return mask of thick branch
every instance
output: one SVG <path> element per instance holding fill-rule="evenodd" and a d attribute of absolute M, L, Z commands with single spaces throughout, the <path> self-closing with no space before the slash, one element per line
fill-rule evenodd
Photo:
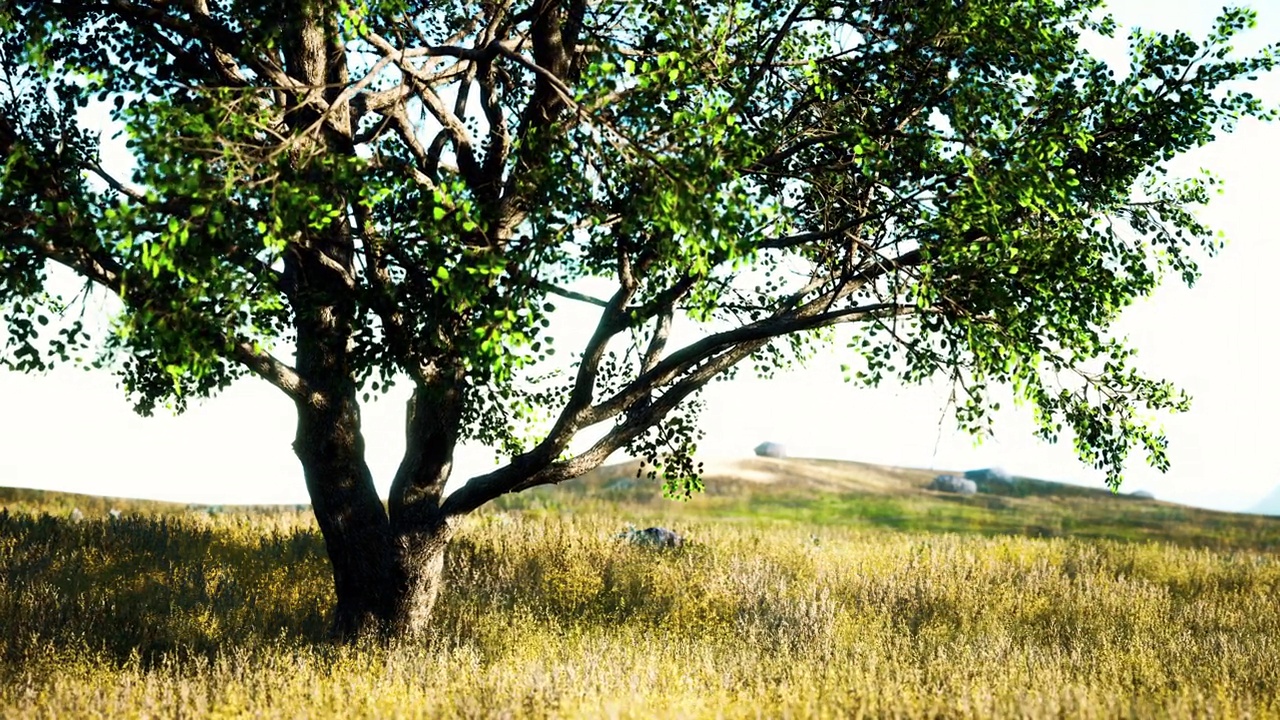
<path fill-rule="evenodd" d="M 767 339 L 735 347 L 667 391 L 655 401 L 627 418 L 586 451 L 572 458 L 549 463 L 533 471 L 518 459 L 507 466 L 491 473 L 473 478 L 463 487 L 451 494 L 441 507 L 448 517 L 468 513 L 502 494 L 519 491 L 541 485 L 561 482 L 578 476 L 599 466 L 614 452 L 624 447 L 663 419 L 685 399 L 715 377 L 763 346 Z"/>
<path fill-rule="evenodd" d="M 391 519 L 394 525 L 411 527 L 437 515 L 441 496 L 452 471 L 453 456 L 465 407 L 465 374 L 461 367 L 446 363 L 429 363 L 420 371 L 414 392 L 406 407 L 406 450 L 390 489 L 388 502 Z"/>
<path fill-rule="evenodd" d="M 534 450 L 513 459 L 507 466 L 473 479 L 447 498 L 443 506 L 446 515 L 464 514 L 503 494 L 569 479 L 600 465 L 615 451 L 625 446 L 672 411 L 679 403 L 713 379 L 779 336 L 837 324 L 916 311 L 915 306 L 883 303 L 832 310 L 830 305 L 854 291 L 845 284 L 789 312 L 744 327 L 710 336 L 679 351 L 640 374 L 632 383 L 602 403 L 575 413 L 576 422 L 559 424 Z M 569 460 L 555 460 L 579 429 L 616 417 L 627 411 L 627 417 L 590 449 Z M 672 386 L 651 402 L 640 403 L 656 389 L 673 382 Z M 912 253 L 897 262 L 918 261 L 918 253 Z"/>
<path fill-rule="evenodd" d="M 709 336 L 673 353 L 642 374 L 613 396 L 583 413 L 582 425 L 589 426 L 616 416 L 646 397 L 653 389 L 670 383 L 692 368 L 732 346 L 830 325 L 835 321 L 848 322 L 864 311 L 868 315 L 884 311 L 885 304 L 832 311 L 832 306 L 876 277 L 920 261 L 919 251 L 912 251 L 895 260 L 887 261 L 867 271 L 855 279 L 838 284 L 835 288 L 792 309 L 781 309 L 773 315 L 756 322 Z"/>
<path fill-rule="evenodd" d="M 669 337 L 674 317 L 674 308 L 668 307 L 660 312 L 651 338 L 641 363 L 640 374 L 648 373 L 656 366 L 664 351 Z"/>
<path fill-rule="evenodd" d="M 311 390 L 294 368 L 282 362 L 270 354 L 250 343 L 242 340 L 235 343 L 233 350 L 233 358 L 278 388 L 295 401 L 302 400 L 311 395 Z"/>

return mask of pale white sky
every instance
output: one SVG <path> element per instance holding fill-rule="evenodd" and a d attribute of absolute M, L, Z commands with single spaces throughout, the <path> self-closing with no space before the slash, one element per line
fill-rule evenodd
<path fill-rule="evenodd" d="M 1162 499 L 1220 509 L 1247 510 L 1280 482 L 1270 445 L 1280 434 L 1280 383 L 1272 367 L 1273 330 L 1280 306 L 1271 277 L 1280 260 L 1274 229 L 1280 161 L 1280 126 L 1243 122 L 1235 133 L 1177 162 L 1175 169 L 1185 174 L 1207 166 L 1226 180 L 1226 191 L 1202 215 L 1211 225 L 1225 230 L 1231 243 L 1219 257 L 1203 264 L 1204 276 L 1192 291 L 1172 282 L 1124 315 L 1117 331 L 1133 339 L 1142 369 L 1173 380 L 1195 397 L 1191 413 L 1166 419 L 1173 469 L 1164 476 L 1133 459 L 1123 490 L 1147 489 Z M 0 419 L 0 484 L 193 502 L 230 503 L 307 502 L 301 471 L 292 451 L 293 407 L 277 390 L 256 379 L 244 380 L 217 398 L 194 406 L 183 416 L 134 416 L 111 375 L 64 369 L 36 378 L 0 372 L 0 394 L 7 410 Z M 825 457 L 944 469 L 999 465 L 1016 474 L 1100 485 L 1100 475 L 1077 462 L 1068 442 L 1048 446 L 1033 437 L 1030 413 L 1003 401 L 994 438 L 977 447 L 943 415 L 947 387 L 857 389 L 842 382 L 839 351 L 832 350 L 803 370 L 765 382 L 748 378 L 714 385 L 705 394 L 705 456 L 745 456 L 762 440 L 782 441 L 794 456 Z M 403 402 L 408 390 L 403 387 L 364 409 L 368 458 L 380 488 L 387 488 L 403 447 Z M 1110 3 L 1120 23 L 1168 31 L 1183 27 L 1199 34 L 1209 27 L 1220 4 L 1198 0 L 1129 0 Z M 1251 4 L 1259 11 L 1259 27 L 1241 40 L 1242 48 L 1280 41 L 1280 0 L 1261 0 Z M 492 468 L 491 456 L 482 448 L 461 448 L 455 480 Z M 1280 104 L 1280 78 L 1273 74 L 1256 84 L 1254 93 Z M 1124 52 L 1122 43 L 1095 44 L 1109 60 Z M 567 336 L 558 345 L 564 350 L 574 347 Z"/>

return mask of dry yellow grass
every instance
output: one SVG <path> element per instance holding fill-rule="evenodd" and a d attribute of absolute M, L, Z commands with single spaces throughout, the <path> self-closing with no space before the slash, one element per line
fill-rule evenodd
<path fill-rule="evenodd" d="M 542 496 L 535 508 L 483 513 L 468 519 L 450 555 L 435 636 L 397 648 L 332 646 L 323 638 L 330 591 L 320 540 L 308 515 L 296 512 L 210 515 L 191 511 L 79 523 L 26 511 L 0 512 L 0 717 L 122 717 L 584 717 L 921 717 L 1280 717 L 1280 556 L 1268 549 L 1180 547 L 1163 543 L 893 531 L 860 525 L 714 519 L 684 504 L 614 506 L 564 493 Z M 623 544 L 615 537 L 623 518 L 674 525 L 695 541 L 680 551 L 656 551 Z"/>

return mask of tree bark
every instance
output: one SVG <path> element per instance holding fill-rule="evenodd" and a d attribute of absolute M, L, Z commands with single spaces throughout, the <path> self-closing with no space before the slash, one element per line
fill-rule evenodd
<path fill-rule="evenodd" d="M 446 546 L 452 534 L 450 519 L 441 509 L 444 487 L 450 475 L 463 404 L 464 376 L 459 368 L 442 368 L 434 364 L 423 369 L 422 377 L 406 407 L 406 450 L 390 490 L 389 509 L 394 543 L 395 563 L 402 581 L 390 619 L 391 634 L 403 637 L 419 636 L 426 631 L 441 586 Z"/>
<path fill-rule="evenodd" d="M 394 590 L 402 584 L 394 561 L 389 521 L 364 460 L 364 443 L 360 433 L 358 409 L 352 398 L 339 401 L 336 408 L 315 408 L 299 404 L 295 451 L 301 461 L 308 490 L 331 564 L 337 601 L 332 629 L 335 636 L 344 639 L 384 633 L 394 605 Z"/>
<path fill-rule="evenodd" d="M 436 525 L 410 529 L 404 529 L 396 533 L 394 563 L 399 579 L 387 624 L 388 635 L 393 638 L 408 639 L 421 637 L 428 631 L 434 608 L 442 586 L 446 547 L 452 535 L 451 527 L 446 520 Z"/>
<path fill-rule="evenodd" d="M 333 630 L 340 640 L 372 635 L 387 639 L 419 635 L 426 629 L 439 593 L 450 526 L 439 510 L 440 495 L 450 468 L 460 402 L 454 385 L 461 376 L 441 377 L 438 387 L 416 393 L 407 418 L 408 449 L 392 490 L 390 515 L 379 499 L 367 464 L 350 347 L 359 310 L 353 282 L 355 245 L 343 212 L 339 219 L 296 237 L 285 252 L 284 286 L 293 308 L 297 343 L 297 369 L 311 391 L 297 400 L 298 424 L 295 451 L 303 465 L 308 489 L 332 566 L 337 600 Z M 349 81 L 343 48 L 326 4 L 312 0 L 285 6 L 283 55 L 288 72 L 308 88 L 293 97 L 285 119 L 296 134 L 292 151 L 299 183 L 340 208 L 348 204 L 340 188 L 314 156 L 353 155 L 349 106 L 337 103 Z M 329 106 L 325 122 L 315 130 L 319 116 L 312 101 L 319 94 Z"/>
<path fill-rule="evenodd" d="M 441 590 L 446 546 L 452 535 L 452 524 L 439 510 L 438 499 L 416 502 L 397 513 L 394 528 L 378 497 L 364 457 L 364 443 L 360 433 L 358 409 L 352 396 L 331 409 L 318 410 L 300 405 L 296 451 L 303 464 L 307 485 L 332 567 L 337 602 L 332 631 L 340 641 L 373 635 L 385 640 L 419 638 L 428 631 L 433 608 Z"/>

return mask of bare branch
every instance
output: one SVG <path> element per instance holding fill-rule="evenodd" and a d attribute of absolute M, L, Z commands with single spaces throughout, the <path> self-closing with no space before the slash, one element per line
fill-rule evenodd
<path fill-rule="evenodd" d="M 472 187 L 478 187 L 481 183 L 480 169 L 475 154 L 474 143 L 464 124 L 455 113 L 448 108 L 433 87 L 437 80 L 423 73 L 405 58 L 403 51 L 396 48 L 386 39 L 375 33 L 369 33 L 365 38 L 386 55 L 395 58 L 396 65 L 406 77 L 413 92 L 447 132 L 453 144 L 463 176 Z M 396 119 L 402 128 L 402 138 L 413 134 L 406 118 L 402 121 Z"/>
<path fill-rule="evenodd" d="M 110 174 L 97 162 L 86 162 L 84 166 L 88 170 L 101 179 L 111 188 L 137 202 L 148 202 L 146 195 L 138 190 L 131 188 L 127 186 Z"/>
<path fill-rule="evenodd" d="M 640 370 L 640 375 L 649 372 L 656 366 L 667 343 L 674 317 L 674 309 L 670 305 L 659 313 L 652 336 L 643 358 Z"/>
<path fill-rule="evenodd" d="M 600 307 L 605 309 L 609 305 L 608 301 L 559 287 L 544 281 L 537 281 L 537 287 L 542 291 L 565 298 L 586 303 Z"/>

